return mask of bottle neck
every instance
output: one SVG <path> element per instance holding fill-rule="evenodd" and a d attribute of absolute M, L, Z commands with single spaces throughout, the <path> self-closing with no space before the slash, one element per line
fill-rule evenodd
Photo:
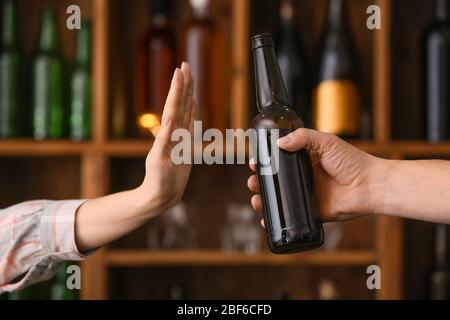
<path fill-rule="evenodd" d="M 50 9 L 46 9 L 43 14 L 41 30 L 39 48 L 41 52 L 54 52 L 58 50 L 58 38 L 56 18 L 54 12 Z"/>
<path fill-rule="evenodd" d="M 346 12 L 346 5 L 345 0 L 330 0 L 329 2 L 328 17 L 328 27 L 335 30 L 344 28 L 345 24 Z"/>
<path fill-rule="evenodd" d="M 90 23 L 85 22 L 81 24 L 81 28 L 78 32 L 77 37 L 76 62 L 79 65 L 89 66 L 91 61 L 91 28 Z"/>
<path fill-rule="evenodd" d="M 450 20 L 450 14 L 449 9 L 450 11 L 450 5 L 448 0 L 436 0 L 435 3 L 435 13 L 437 20 L 442 21 L 446 21 Z"/>
<path fill-rule="evenodd" d="M 280 69 L 277 60 L 273 42 L 270 36 L 263 36 L 259 38 L 252 38 L 253 45 L 254 61 L 256 85 L 257 97 L 257 104 L 260 111 L 268 107 L 275 105 L 289 105 L 287 94 Z"/>
<path fill-rule="evenodd" d="M 287 34 L 293 32 L 295 15 L 294 13 L 294 9 L 292 0 L 283 0 L 281 6 L 280 11 L 281 25 L 282 33 Z"/>
<path fill-rule="evenodd" d="M 16 18 L 16 14 L 14 4 L 12 0 L 6 0 L 3 7 L 2 24 L 1 44 L 3 48 L 17 48 L 17 37 Z"/>

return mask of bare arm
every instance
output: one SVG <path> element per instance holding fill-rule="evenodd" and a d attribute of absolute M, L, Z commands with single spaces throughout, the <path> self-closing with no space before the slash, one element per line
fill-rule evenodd
<path fill-rule="evenodd" d="M 88 201 L 79 208 L 76 217 L 75 230 L 77 247 L 81 251 L 86 251 L 97 248 L 117 239 L 140 227 L 150 219 L 166 210 L 177 203 L 181 199 L 190 174 L 191 165 L 174 165 L 170 158 L 172 146 L 171 135 L 174 129 L 181 128 L 192 130 L 194 118 L 195 103 L 193 97 L 193 82 L 189 66 L 184 62 L 181 70 L 177 69 L 174 75 L 164 111 L 161 129 L 147 158 L 146 165 L 146 175 L 142 185 L 135 189 Z"/>
<path fill-rule="evenodd" d="M 380 169 L 380 179 L 374 179 L 373 188 L 374 201 L 377 203 L 375 213 L 440 223 L 450 224 L 450 162 L 438 160 L 406 161 L 394 161 L 380 160 L 379 171 Z"/>

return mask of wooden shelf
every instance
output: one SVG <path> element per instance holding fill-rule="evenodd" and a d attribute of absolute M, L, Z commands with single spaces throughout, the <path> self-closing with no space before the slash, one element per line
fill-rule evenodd
<path fill-rule="evenodd" d="M 65 140 L 39 142 L 31 139 L 15 139 L 13 140 L 4 140 L 0 141 L 0 156 L 22 156 L 26 157 L 39 156 L 70 156 L 79 155 L 92 146 L 90 142 L 84 142 L 78 143 Z"/>
<path fill-rule="evenodd" d="M 328 252 L 318 251 L 310 253 L 291 255 L 275 255 L 268 253 L 264 253 L 252 255 L 241 253 L 229 253 L 218 251 L 166 251 L 126 250 L 114 250 L 110 249 L 105 254 L 105 263 L 111 267 L 143 267 L 166 266 L 367 266 L 376 262 L 376 256 L 375 252 L 369 250 L 365 251 L 342 251 Z"/>
<path fill-rule="evenodd" d="M 149 140 L 139 139 L 124 139 L 122 140 L 113 140 L 109 142 L 102 146 L 102 150 L 107 154 L 111 156 L 126 157 L 138 157 L 142 156 L 142 157 L 146 156 L 149 152 L 154 142 L 150 138 Z"/>

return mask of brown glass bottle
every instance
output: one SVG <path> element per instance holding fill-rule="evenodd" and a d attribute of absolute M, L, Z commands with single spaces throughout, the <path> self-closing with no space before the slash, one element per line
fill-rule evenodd
<path fill-rule="evenodd" d="M 268 243 L 270 250 L 274 253 L 290 253 L 310 250 L 321 246 L 324 241 L 323 227 L 320 220 L 318 204 L 315 196 L 313 172 L 310 157 L 307 151 L 303 150 L 294 153 L 281 150 L 275 145 L 271 135 L 277 132 L 280 137 L 284 136 L 295 130 L 304 126 L 304 122 L 289 105 L 286 91 L 276 56 L 272 37 L 268 33 L 252 37 L 252 47 L 254 55 L 257 102 L 260 113 L 254 120 L 252 126 L 257 132 L 256 152 L 257 156 L 257 171 L 261 188 L 265 224 Z M 264 154 L 270 154 L 272 162 L 268 164 L 267 159 L 262 159 Z M 272 157 L 278 151 L 278 157 Z"/>
<path fill-rule="evenodd" d="M 187 24 L 183 27 L 181 39 L 181 49 L 182 55 L 181 59 L 186 61 L 190 64 L 193 76 L 196 82 L 194 95 L 198 103 L 200 119 L 203 121 L 203 128 L 212 128 L 225 129 L 226 125 L 226 115 L 224 109 L 224 102 L 226 98 L 224 95 L 224 89 L 226 86 L 223 66 L 224 64 L 224 38 L 220 28 L 210 13 L 211 0 L 190 0 L 191 12 L 191 17 Z"/>
<path fill-rule="evenodd" d="M 139 46 L 135 74 L 134 97 L 135 111 L 139 135 L 143 136 L 156 135 L 159 131 L 162 112 L 170 85 L 176 62 L 175 51 L 175 38 L 169 26 L 169 7 L 170 1 L 164 0 L 152 0 L 152 9 L 151 30 L 143 38 Z"/>

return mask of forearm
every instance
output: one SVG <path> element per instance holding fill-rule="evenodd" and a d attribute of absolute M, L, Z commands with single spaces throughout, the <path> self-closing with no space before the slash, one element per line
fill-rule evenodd
<path fill-rule="evenodd" d="M 83 252 L 98 248 L 120 238 L 143 225 L 154 216 L 158 214 L 161 209 L 157 206 L 157 201 L 152 201 L 150 195 L 145 194 L 145 190 L 138 188 L 133 190 L 123 192 L 88 201 L 79 208 L 76 216 L 75 227 L 76 242 L 79 250 Z"/>
<path fill-rule="evenodd" d="M 411 161 L 403 161 L 379 160 L 374 171 L 378 177 L 373 177 L 373 185 L 371 189 L 371 196 L 373 200 L 375 213 L 440 223 L 450 224 L 450 162 L 437 160 Z"/>

